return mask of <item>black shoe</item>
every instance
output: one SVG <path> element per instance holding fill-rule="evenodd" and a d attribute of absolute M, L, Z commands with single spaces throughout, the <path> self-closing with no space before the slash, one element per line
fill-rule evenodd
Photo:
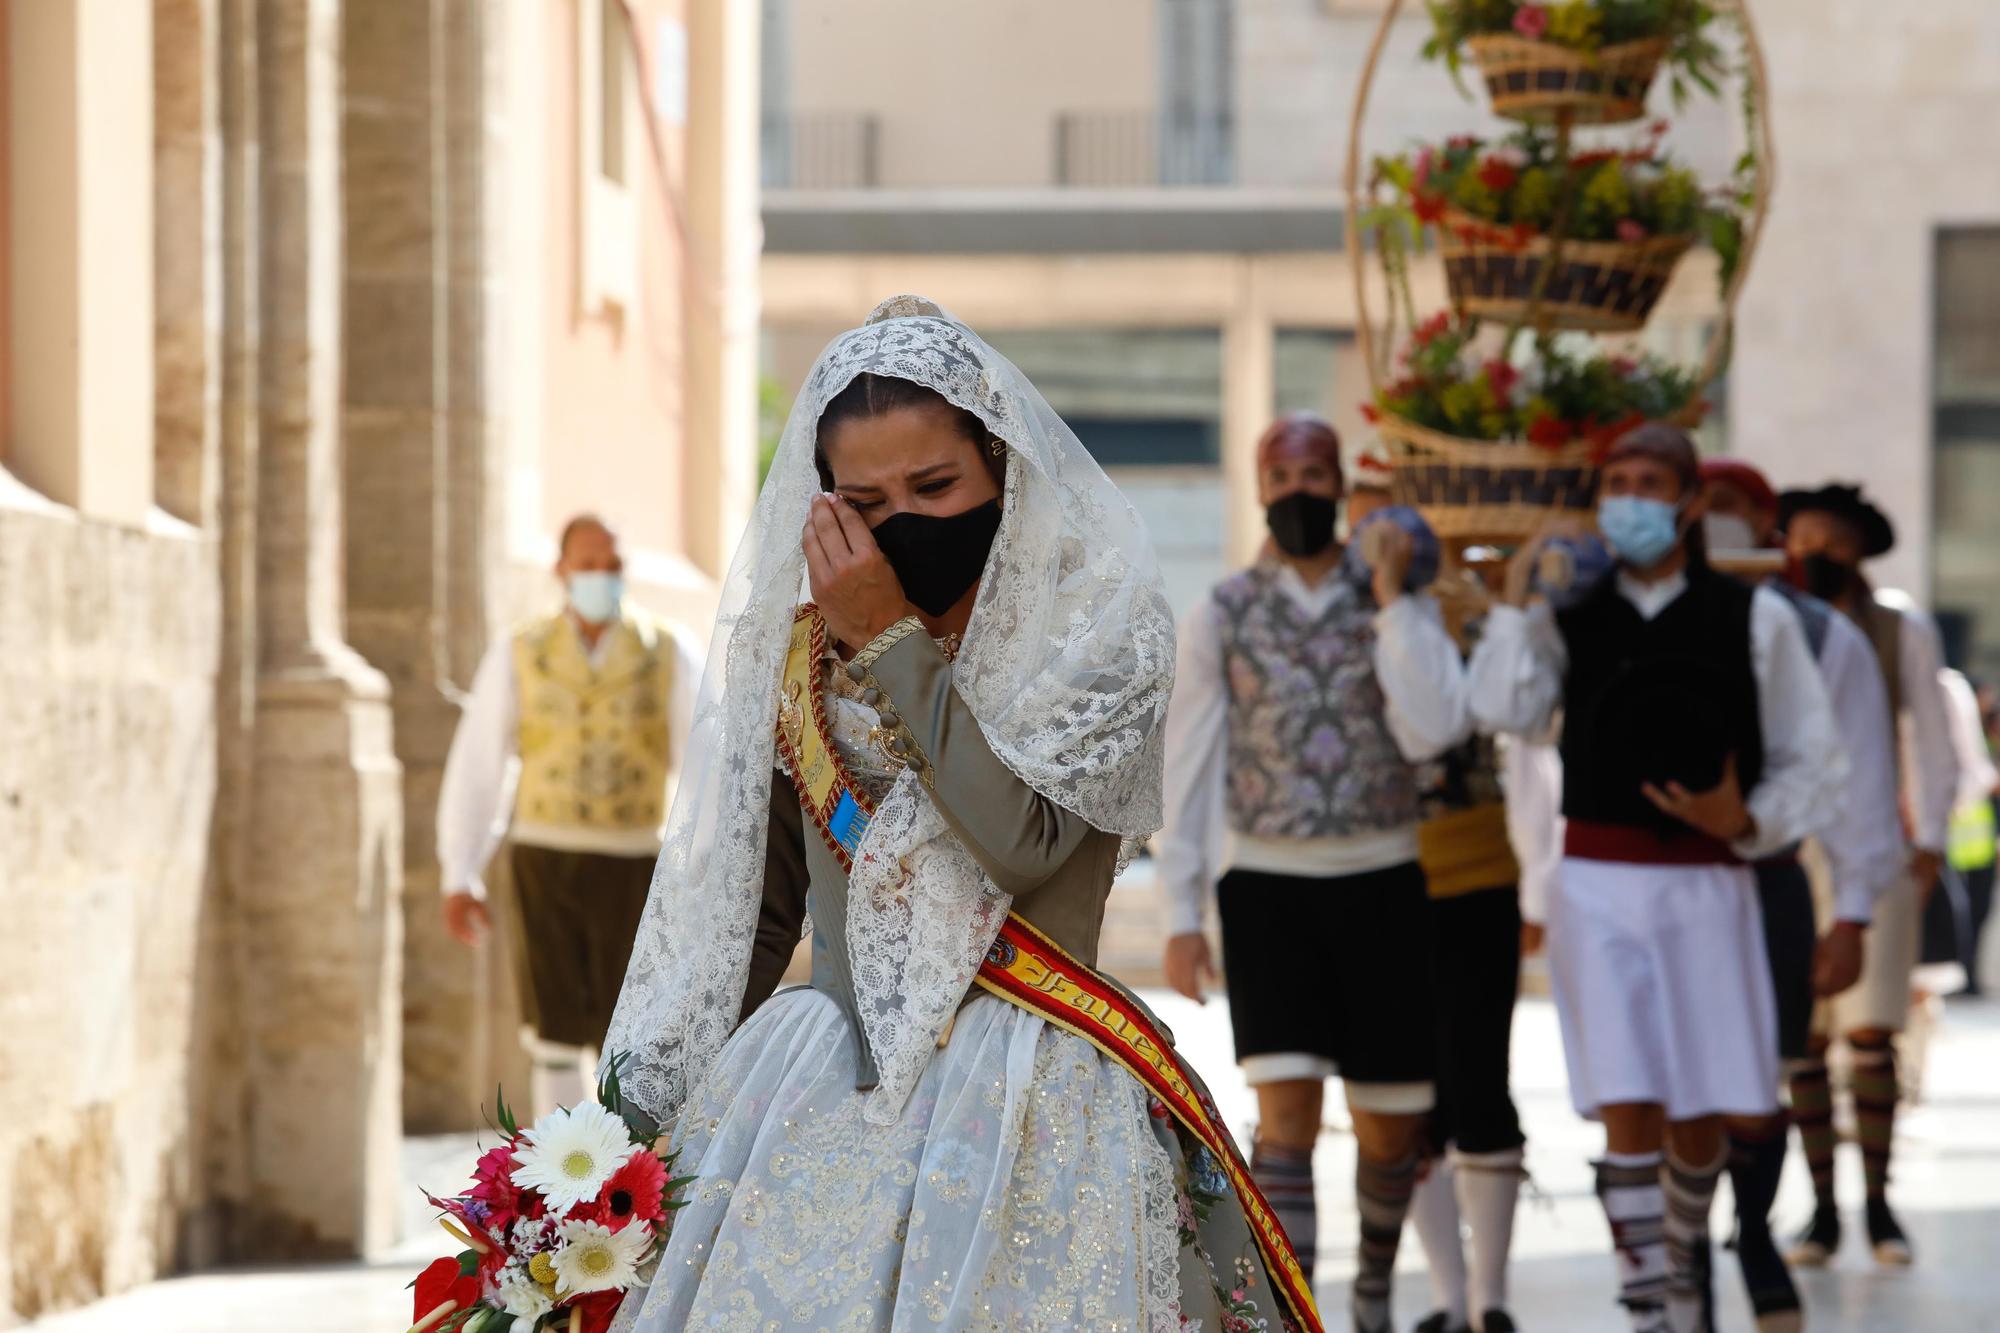
<path fill-rule="evenodd" d="M 1484 1312 L 1480 1321 L 1480 1333 L 1518 1333 L 1516 1324 L 1504 1310 L 1492 1309 Z"/>
<path fill-rule="evenodd" d="M 1471 1333 L 1469 1326 L 1462 1324 L 1455 1326 L 1451 1324 L 1448 1312 L 1440 1310 L 1431 1314 L 1414 1326 L 1413 1333 Z"/>
<path fill-rule="evenodd" d="M 1752 1229 L 1739 1233 L 1735 1246 L 1744 1282 L 1754 1312 L 1758 1317 L 1801 1309 L 1800 1299 L 1784 1261 L 1767 1229 Z"/>
<path fill-rule="evenodd" d="M 1786 1257 L 1791 1265 L 1798 1267 L 1824 1267 L 1841 1245 L 1841 1224 L 1837 1207 L 1823 1206 L 1816 1209 L 1812 1222 L 1794 1243 Z"/>
<path fill-rule="evenodd" d="M 1913 1252 L 1898 1222 L 1884 1199 L 1869 1199 L 1866 1206 L 1866 1224 L 1873 1254 L 1878 1264 L 1893 1266 L 1907 1266 L 1913 1262 Z"/>

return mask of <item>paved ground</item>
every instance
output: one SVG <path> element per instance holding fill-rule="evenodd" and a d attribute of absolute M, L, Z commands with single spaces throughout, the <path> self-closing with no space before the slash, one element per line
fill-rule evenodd
<path fill-rule="evenodd" d="M 1901 1120 L 1896 1194 L 1920 1260 L 1912 1271 L 1880 1272 L 1855 1245 L 1828 1272 L 1805 1275 L 1814 1333 L 1903 1333 L 1972 1330 L 2000 1333 L 2000 1003 L 1950 1005 L 1942 1032 L 1931 1049 L 1924 1105 Z M 1589 1192 L 1588 1156 L 1599 1146 L 1594 1132 L 1568 1109 L 1553 1014 L 1545 1001 L 1529 1000 L 1517 1016 L 1516 1088 L 1528 1128 L 1535 1197 L 1522 1206 L 1514 1274 L 1514 1313 L 1529 1333 L 1598 1333 L 1618 1327 L 1603 1221 Z M 43 1333 L 155 1333 L 280 1328 L 299 1333 L 373 1333 L 406 1327 L 409 1306 L 404 1287 L 421 1264 L 451 1247 L 426 1221 L 413 1187 L 410 1234 L 399 1250 L 371 1264 L 318 1270 L 204 1274 L 157 1283 L 78 1312 L 30 1325 Z M 1355 1239 L 1350 1211 L 1340 1206 L 1352 1174 L 1352 1140 L 1334 1124 L 1315 1161 L 1322 1189 L 1323 1302 L 1331 1329 L 1340 1329 Z M 1208 1072 L 1232 1124 L 1241 1132 L 1250 1120 L 1250 1100 L 1230 1071 L 1226 1009 L 1148 993 L 1200 1068 Z M 473 1159 L 467 1140 L 412 1140 L 407 1178 L 447 1189 Z M 1428 1309 L 1427 1289 L 1413 1237 L 1405 1251 L 1397 1305 L 1404 1329 Z M 1725 1256 L 1723 1330 L 1744 1333 L 1752 1326 Z M 1809 1211 L 1805 1175 L 1794 1162 L 1778 1213 L 1789 1224 Z M 1859 1198 L 1859 1166 L 1846 1153 L 1842 1163 L 1847 1198 Z"/>

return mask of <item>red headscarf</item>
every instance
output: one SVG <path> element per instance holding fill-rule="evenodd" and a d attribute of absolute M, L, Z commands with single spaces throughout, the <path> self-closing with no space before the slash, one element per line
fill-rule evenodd
<path fill-rule="evenodd" d="M 1341 471 L 1341 448 L 1339 438 L 1331 424 L 1317 415 L 1302 412 L 1289 414 L 1273 422 L 1259 439 L 1256 451 L 1257 466 L 1261 469 L 1276 461 L 1323 460 L 1332 466 L 1338 476 Z"/>
<path fill-rule="evenodd" d="M 1777 494 L 1763 473 L 1750 463 L 1734 457 L 1713 457 L 1700 461 L 1699 474 L 1703 484 L 1717 483 L 1730 486 L 1740 492 L 1762 513 L 1775 517 L 1779 508 Z"/>

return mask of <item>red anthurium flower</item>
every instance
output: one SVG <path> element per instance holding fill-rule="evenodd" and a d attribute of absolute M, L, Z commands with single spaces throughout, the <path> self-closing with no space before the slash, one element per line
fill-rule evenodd
<path fill-rule="evenodd" d="M 455 1303 L 455 1310 L 464 1310 L 478 1301 L 480 1292 L 480 1279 L 477 1272 L 463 1275 L 457 1258 L 440 1258 L 432 1263 L 419 1275 L 414 1284 L 413 1323 L 419 1323 L 440 1306 L 448 1302 Z"/>
<path fill-rule="evenodd" d="M 612 1231 L 620 1230 L 633 1219 L 652 1221 L 660 1217 L 668 1175 L 661 1159 L 650 1150 L 642 1148 L 635 1151 L 607 1180 L 597 1200 L 597 1218 Z"/>
<path fill-rule="evenodd" d="M 1513 187 L 1518 178 L 1518 171 L 1514 164 L 1498 156 L 1488 156 L 1478 167 L 1478 178 L 1487 188 L 1497 194 L 1504 193 Z"/>
<path fill-rule="evenodd" d="M 567 1308 L 571 1310 L 570 1327 L 573 1333 L 608 1333 L 611 1322 L 623 1300 L 624 1293 L 617 1291 L 600 1291 L 576 1298 Z"/>

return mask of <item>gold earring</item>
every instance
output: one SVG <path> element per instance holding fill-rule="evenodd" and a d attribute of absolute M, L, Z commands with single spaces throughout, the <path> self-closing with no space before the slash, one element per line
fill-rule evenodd
<path fill-rule="evenodd" d="M 997 458 L 1005 456 L 1006 444 L 1004 440 L 996 436 L 989 441 L 989 448 L 992 456 Z"/>

